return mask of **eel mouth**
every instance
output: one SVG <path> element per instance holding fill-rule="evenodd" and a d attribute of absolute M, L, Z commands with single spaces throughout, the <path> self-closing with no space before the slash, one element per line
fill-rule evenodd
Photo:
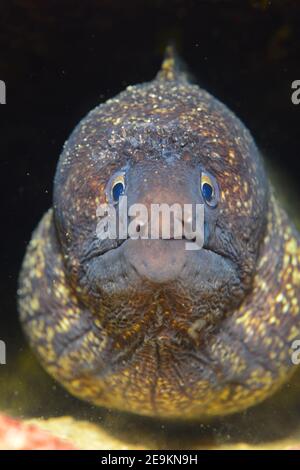
<path fill-rule="evenodd" d="M 225 263 L 230 267 L 233 263 L 222 255 L 205 246 L 200 248 L 197 244 L 195 240 L 179 239 L 170 238 L 153 240 L 149 239 L 129 239 L 121 240 L 116 244 L 93 254 L 92 258 L 93 262 L 98 264 L 99 268 L 103 265 L 102 274 L 106 270 L 112 271 L 113 266 L 117 267 L 119 265 L 127 272 L 133 271 L 142 278 L 146 280 L 158 283 L 168 282 L 177 278 L 189 267 L 193 267 L 199 275 L 200 270 L 204 274 L 209 272 L 209 266 L 212 265 L 215 271 L 219 261 L 220 267 Z M 187 249 L 187 243 L 196 249 Z"/>
<path fill-rule="evenodd" d="M 124 249 L 124 245 L 131 244 L 135 246 L 142 245 L 144 249 L 148 249 L 156 245 L 160 244 L 162 250 L 166 248 L 168 245 L 172 244 L 172 248 L 181 247 L 181 249 L 184 242 L 186 252 L 187 251 L 195 252 L 202 250 L 208 253 L 230 260 L 229 257 L 218 251 L 213 249 L 204 243 L 202 247 L 197 244 L 196 237 L 188 238 L 184 235 L 179 239 L 172 237 L 163 239 L 161 238 L 153 240 L 149 239 L 129 239 L 104 240 L 99 247 L 98 243 L 92 243 L 91 247 L 86 251 L 82 260 L 84 263 L 94 259 L 106 259 L 112 254 L 118 254 Z M 187 249 L 187 244 L 190 244 L 190 249 Z"/>
<path fill-rule="evenodd" d="M 121 249 L 122 245 L 131 240 L 137 241 L 142 240 L 147 240 L 142 238 L 136 239 L 125 238 L 123 239 L 114 239 L 116 240 L 107 239 L 103 240 L 100 246 L 98 239 L 95 239 L 85 252 L 84 256 L 82 261 L 84 262 L 88 261 L 93 258 L 98 258 L 116 250 Z M 183 240 L 187 243 L 191 243 L 196 245 L 196 237 L 189 239 L 183 234 L 181 240 L 173 237 L 162 239 L 164 238 L 159 238 L 158 240 L 154 240 L 148 239 L 148 243 L 152 241 L 158 241 L 167 243 L 170 242 L 180 242 Z M 214 251 L 210 250 L 203 245 L 202 249 L 205 249 L 209 251 Z"/>
<path fill-rule="evenodd" d="M 83 282 L 89 286 L 91 292 L 100 292 L 104 295 L 120 293 L 125 294 L 130 291 L 143 292 L 146 286 L 169 286 L 173 291 L 177 284 L 187 291 L 199 296 L 199 302 L 204 296 L 209 297 L 219 289 L 230 289 L 230 285 L 239 283 L 238 269 L 235 263 L 228 257 L 205 246 L 199 249 L 191 250 L 186 249 L 186 239 L 130 239 L 118 240 L 113 247 L 110 242 L 105 250 L 102 245 L 101 250 L 96 250 L 83 262 Z"/>

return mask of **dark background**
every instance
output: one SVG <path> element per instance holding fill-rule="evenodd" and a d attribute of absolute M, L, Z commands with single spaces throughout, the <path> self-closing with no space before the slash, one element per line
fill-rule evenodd
<path fill-rule="evenodd" d="M 1 230 L 0 287 L 1 291 L 0 318 L 0 338 L 8 343 L 8 363 L 26 347 L 18 321 L 16 306 L 17 278 L 24 252 L 32 231 L 43 214 L 51 204 L 53 176 L 62 145 L 77 122 L 94 106 L 119 92 L 127 85 L 152 79 L 160 66 L 165 46 L 170 40 L 175 41 L 180 54 L 202 86 L 229 106 L 247 125 L 275 174 L 282 192 L 290 196 L 289 206 L 296 217 L 300 208 L 299 167 L 299 128 L 300 106 L 291 104 L 291 82 L 300 78 L 300 4 L 295 1 L 190 1 L 137 0 L 59 1 L 14 0 L 0 3 L 0 79 L 7 83 L 7 104 L 0 106 Z"/>

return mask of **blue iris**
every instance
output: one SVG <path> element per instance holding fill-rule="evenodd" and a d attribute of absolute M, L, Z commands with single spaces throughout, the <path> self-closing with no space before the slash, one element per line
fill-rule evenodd
<path fill-rule="evenodd" d="M 211 201 L 213 194 L 213 190 L 212 186 L 208 183 L 204 183 L 202 186 L 202 194 L 205 200 L 209 202 L 210 201 Z"/>
<path fill-rule="evenodd" d="M 112 190 L 112 195 L 115 202 L 118 202 L 119 199 L 122 194 L 123 194 L 124 190 L 124 186 L 122 182 L 117 182 L 119 183 L 115 184 Z"/>

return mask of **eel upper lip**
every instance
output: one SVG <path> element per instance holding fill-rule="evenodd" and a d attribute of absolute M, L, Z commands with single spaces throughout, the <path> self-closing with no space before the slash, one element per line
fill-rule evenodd
<path fill-rule="evenodd" d="M 93 245 L 90 249 L 86 251 L 81 261 L 85 263 L 94 259 L 99 258 L 110 253 L 114 252 L 122 247 L 123 244 L 131 238 L 122 239 L 110 240 L 104 245 L 99 246 L 99 243 Z M 207 252 L 221 257 L 227 259 L 228 262 L 232 263 L 234 261 L 230 257 L 223 252 L 213 249 L 206 244 L 205 243 L 201 249 Z M 180 241 L 181 239 L 175 239 L 172 237 L 169 239 L 165 239 L 166 242 L 171 240 L 176 241 Z M 194 239 L 186 239 L 186 241 L 193 243 Z M 184 235 L 183 239 L 185 239 Z"/>
<path fill-rule="evenodd" d="M 130 238 L 123 239 L 109 240 L 108 239 L 108 243 L 102 243 L 101 245 L 92 243 L 92 246 L 84 253 L 83 260 L 84 262 L 88 262 L 92 259 L 99 257 L 103 255 L 119 248 Z M 175 241 L 179 241 L 183 239 L 191 243 L 195 243 L 195 237 L 191 239 L 187 238 L 183 235 L 182 239 L 176 239 L 172 237 L 164 239 L 166 242 L 171 240 Z M 204 244 L 202 248 L 208 251 L 214 251 L 209 249 L 205 245 Z"/>

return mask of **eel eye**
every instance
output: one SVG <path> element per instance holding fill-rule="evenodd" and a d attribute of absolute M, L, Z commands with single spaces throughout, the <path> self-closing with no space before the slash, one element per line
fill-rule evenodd
<path fill-rule="evenodd" d="M 114 203 L 116 203 L 118 202 L 120 197 L 124 194 L 125 190 L 125 181 L 124 174 L 118 174 L 113 180 L 111 186 L 111 197 Z"/>
<path fill-rule="evenodd" d="M 205 172 L 201 172 L 201 191 L 203 198 L 207 204 L 211 207 L 216 207 L 218 200 L 219 192 L 217 183 L 214 177 Z"/>

